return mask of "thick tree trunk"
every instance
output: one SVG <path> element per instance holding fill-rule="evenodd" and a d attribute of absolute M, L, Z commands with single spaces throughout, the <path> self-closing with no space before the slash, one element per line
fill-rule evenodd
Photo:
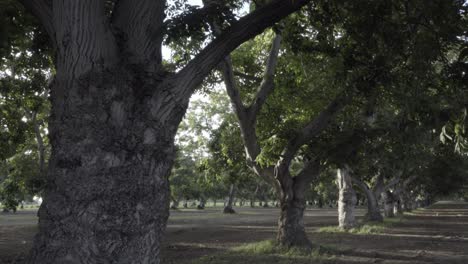
<path fill-rule="evenodd" d="M 277 168 L 275 173 L 280 182 L 281 191 L 279 199 L 281 212 L 278 223 L 278 231 L 277 240 L 280 245 L 287 248 L 296 247 L 308 250 L 310 250 L 312 246 L 311 242 L 308 238 L 305 230 L 304 221 L 304 212 L 306 205 L 305 193 L 311 182 L 319 173 L 319 161 L 310 161 L 298 176 L 291 177 L 288 170 L 284 168 Z"/>
<path fill-rule="evenodd" d="M 304 221 L 303 219 L 305 206 L 305 200 L 295 199 L 286 202 L 284 198 L 280 202 L 280 208 L 281 212 L 278 224 L 279 224 L 279 228 L 277 238 L 279 244 L 288 248 L 293 247 L 298 247 L 303 248 L 310 249 L 312 245 L 310 241 L 307 237 L 305 230 Z"/>
<path fill-rule="evenodd" d="M 355 207 L 357 201 L 356 194 L 352 186 L 352 180 L 349 174 L 350 172 L 348 166 L 344 166 L 344 168 L 337 170 L 337 179 L 339 191 L 338 206 L 338 213 L 339 227 L 343 229 L 349 229 L 355 227 L 356 223 L 355 215 L 354 211 Z"/>
<path fill-rule="evenodd" d="M 160 245 L 169 213 L 169 185 L 168 180 L 174 157 L 174 138 L 181 116 L 170 122 L 161 123 L 159 117 L 168 113 L 163 110 L 169 109 L 172 101 L 170 95 L 161 95 L 161 100 L 167 108 L 155 113 L 149 100 L 137 99 L 135 93 L 144 92 L 145 84 L 144 74 L 136 79 L 135 74 L 117 70 L 116 72 L 91 72 L 76 79 L 58 71 L 51 93 L 52 111 L 49 128 L 52 151 L 44 200 L 39 211 L 39 231 L 28 263 L 159 263 Z"/>
<path fill-rule="evenodd" d="M 231 184 L 227 203 L 224 209 L 223 208 L 223 213 L 228 214 L 232 214 L 236 213 L 234 209 L 233 208 L 233 202 L 235 194 L 235 188 L 234 184 Z"/>
<path fill-rule="evenodd" d="M 385 217 L 389 217 L 390 218 L 394 217 L 395 198 L 393 194 L 388 190 L 384 192 L 384 213 Z"/>
<path fill-rule="evenodd" d="M 383 217 L 380 211 L 380 208 L 378 202 L 378 197 L 370 190 L 369 190 L 365 192 L 367 200 L 367 209 L 368 209 L 367 213 L 365 217 L 367 221 L 372 221 L 381 222 L 383 221 Z"/>

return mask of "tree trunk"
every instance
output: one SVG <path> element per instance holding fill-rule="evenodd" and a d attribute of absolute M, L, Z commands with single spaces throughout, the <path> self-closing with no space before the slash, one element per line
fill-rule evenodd
<path fill-rule="evenodd" d="M 280 208 L 281 212 L 278 224 L 279 224 L 279 228 L 277 238 L 278 243 L 283 246 L 288 248 L 295 247 L 310 249 L 312 245 L 306 234 L 303 220 L 305 205 L 305 200 L 297 199 L 293 199 L 289 201 L 281 198 L 280 204 Z"/>
<path fill-rule="evenodd" d="M 355 227 L 356 222 L 355 217 L 354 209 L 357 201 L 356 194 L 352 186 L 352 180 L 349 174 L 350 172 L 348 166 L 344 166 L 344 168 L 337 170 L 337 179 L 339 191 L 338 206 L 338 213 L 339 227 L 343 229 L 349 229 Z"/>
<path fill-rule="evenodd" d="M 384 192 L 384 213 L 385 217 L 393 218 L 395 216 L 394 214 L 395 198 L 393 194 L 388 190 Z"/>
<path fill-rule="evenodd" d="M 319 161 L 308 162 L 308 164 L 301 173 L 294 177 L 290 176 L 288 168 L 277 168 L 275 172 L 281 191 L 279 199 L 280 205 L 280 217 L 278 223 L 278 231 L 277 240 L 280 245 L 287 248 L 296 247 L 308 250 L 311 250 L 312 244 L 305 233 L 304 218 L 304 212 L 306 205 L 305 193 L 311 182 L 319 173 Z"/>
<path fill-rule="evenodd" d="M 401 215 L 403 214 L 403 210 L 401 200 L 398 198 L 394 204 L 394 206 L 393 211 L 395 215 Z"/>
<path fill-rule="evenodd" d="M 178 209 L 179 205 L 179 199 L 177 199 L 173 198 L 172 201 L 173 202 L 171 206 L 171 209 L 175 210 Z"/>
<path fill-rule="evenodd" d="M 235 188 L 234 184 L 231 184 L 227 203 L 224 209 L 223 208 L 223 213 L 228 214 L 232 214 L 236 213 L 234 209 L 233 208 L 233 202 L 235 194 Z"/>
<path fill-rule="evenodd" d="M 174 102 L 170 95 L 160 94 L 160 106 L 152 104 L 149 99 L 138 99 L 136 93 L 144 93 L 145 85 L 154 83 L 153 79 L 146 80 L 145 73 L 129 73 L 124 70 L 108 71 L 104 72 L 95 71 L 82 75 L 79 80 L 62 72 L 58 72 L 51 91 L 52 110 L 49 128 L 52 150 L 44 199 L 39 211 L 39 228 L 30 257 L 29 263 L 159 263 L 160 242 L 164 232 L 169 212 L 169 185 L 168 180 L 174 157 L 174 138 L 181 115 L 171 121 L 164 119 Z M 58 67 L 63 70 L 69 65 Z M 80 67 L 79 62 L 74 67 Z"/>
<path fill-rule="evenodd" d="M 400 195 L 400 198 L 402 210 L 404 212 L 408 212 L 412 211 L 413 207 L 411 200 L 412 200 L 408 193 L 404 190 L 403 190 Z"/>
<path fill-rule="evenodd" d="M 366 191 L 365 192 L 367 200 L 367 209 L 368 209 L 367 213 L 365 217 L 367 221 L 372 221 L 381 222 L 383 221 L 383 217 L 380 211 L 380 208 L 378 203 L 378 199 L 374 193 L 370 190 Z"/>
<path fill-rule="evenodd" d="M 205 200 L 204 198 L 200 198 L 199 200 L 199 204 L 197 205 L 197 209 L 201 210 L 205 209 Z"/>

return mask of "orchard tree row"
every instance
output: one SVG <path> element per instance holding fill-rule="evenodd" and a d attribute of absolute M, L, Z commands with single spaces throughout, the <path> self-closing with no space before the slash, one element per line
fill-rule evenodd
<path fill-rule="evenodd" d="M 367 204 L 367 220 L 382 221 L 380 203 L 384 202 L 384 215 L 389 216 L 413 208 L 417 199 L 422 206 L 447 195 L 467 196 L 467 106 L 468 36 L 467 5 L 461 0 L 418 1 L 333 1 L 289 0 L 249 1 L 243 0 L 203 1 L 203 6 L 193 6 L 182 0 L 101 0 L 5 0 L 0 2 L 0 145 L 0 189 L 2 204 L 8 209 L 15 209 L 19 202 L 38 194 L 45 199 L 39 211 L 39 230 L 29 259 L 29 263 L 157 263 L 171 203 L 175 209 L 189 199 L 197 199 L 201 209 L 209 199 L 226 199 L 225 212 L 234 213 L 233 199 L 271 201 L 279 207 L 277 243 L 286 247 L 310 248 L 312 244 L 305 233 L 303 216 L 308 201 L 320 206 L 338 203 L 339 226 L 347 229 L 356 225 L 354 209 L 358 202 Z M 186 112 L 194 92 L 206 99 L 192 102 L 192 111 Z M 163 58 L 163 45 L 171 48 L 171 58 Z"/>

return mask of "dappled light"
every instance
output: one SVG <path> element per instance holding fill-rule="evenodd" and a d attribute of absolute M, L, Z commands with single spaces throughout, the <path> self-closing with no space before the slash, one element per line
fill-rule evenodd
<path fill-rule="evenodd" d="M 468 2 L 457 0 L 395 0 L 389 1 L 343 0 L 0 0 L 0 264 L 172 264 L 274 264 L 307 263 L 468 264 Z"/>

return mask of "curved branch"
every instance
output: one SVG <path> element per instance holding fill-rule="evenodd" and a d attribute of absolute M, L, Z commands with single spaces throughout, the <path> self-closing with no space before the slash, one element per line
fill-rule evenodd
<path fill-rule="evenodd" d="M 298 150 L 302 146 L 319 134 L 326 128 L 330 121 L 334 119 L 338 112 L 346 106 L 351 99 L 350 95 L 344 91 L 335 98 L 318 116 L 313 119 L 307 124 L 304 127 L 295 137 L 290 140 L 281 155 L 281 159 L 278 163 L 277 167 L 281 167 L 284 169 L 288 168 L 291 161 Z"/>
<path fill-rule="evenodd" d="M 220 61 L 241 44 L 259 34 L 266 29 L 290 14 L 296 11 L 312 0 L 296 0 L 292 1 L 278 0 L 273 0 L 270 4 L 258 9 L 242 18 L 236 22 L 208 45 L 202 51 L 171 79 L 175 84 L 176 93 L 186 97 L 190 96 L 193 92 L 195 88 L 199 86 L 212 69 L 218 65 Z"/>
<path fill-rule="evenodd" d="M 265 71 L 262 82 L 253 102 L 250 108 L 252 114 L 255 119 L 258 113 L 265 102 L 269 94 L 273 91 L 274 87 L 274 77 L 277 64 L 278 60 L 279 52 L 281 45 L 282 37 L 280 33 L 277 33 L 273 41 L 269 56 L 267 61 L 267 65 Z"/>

